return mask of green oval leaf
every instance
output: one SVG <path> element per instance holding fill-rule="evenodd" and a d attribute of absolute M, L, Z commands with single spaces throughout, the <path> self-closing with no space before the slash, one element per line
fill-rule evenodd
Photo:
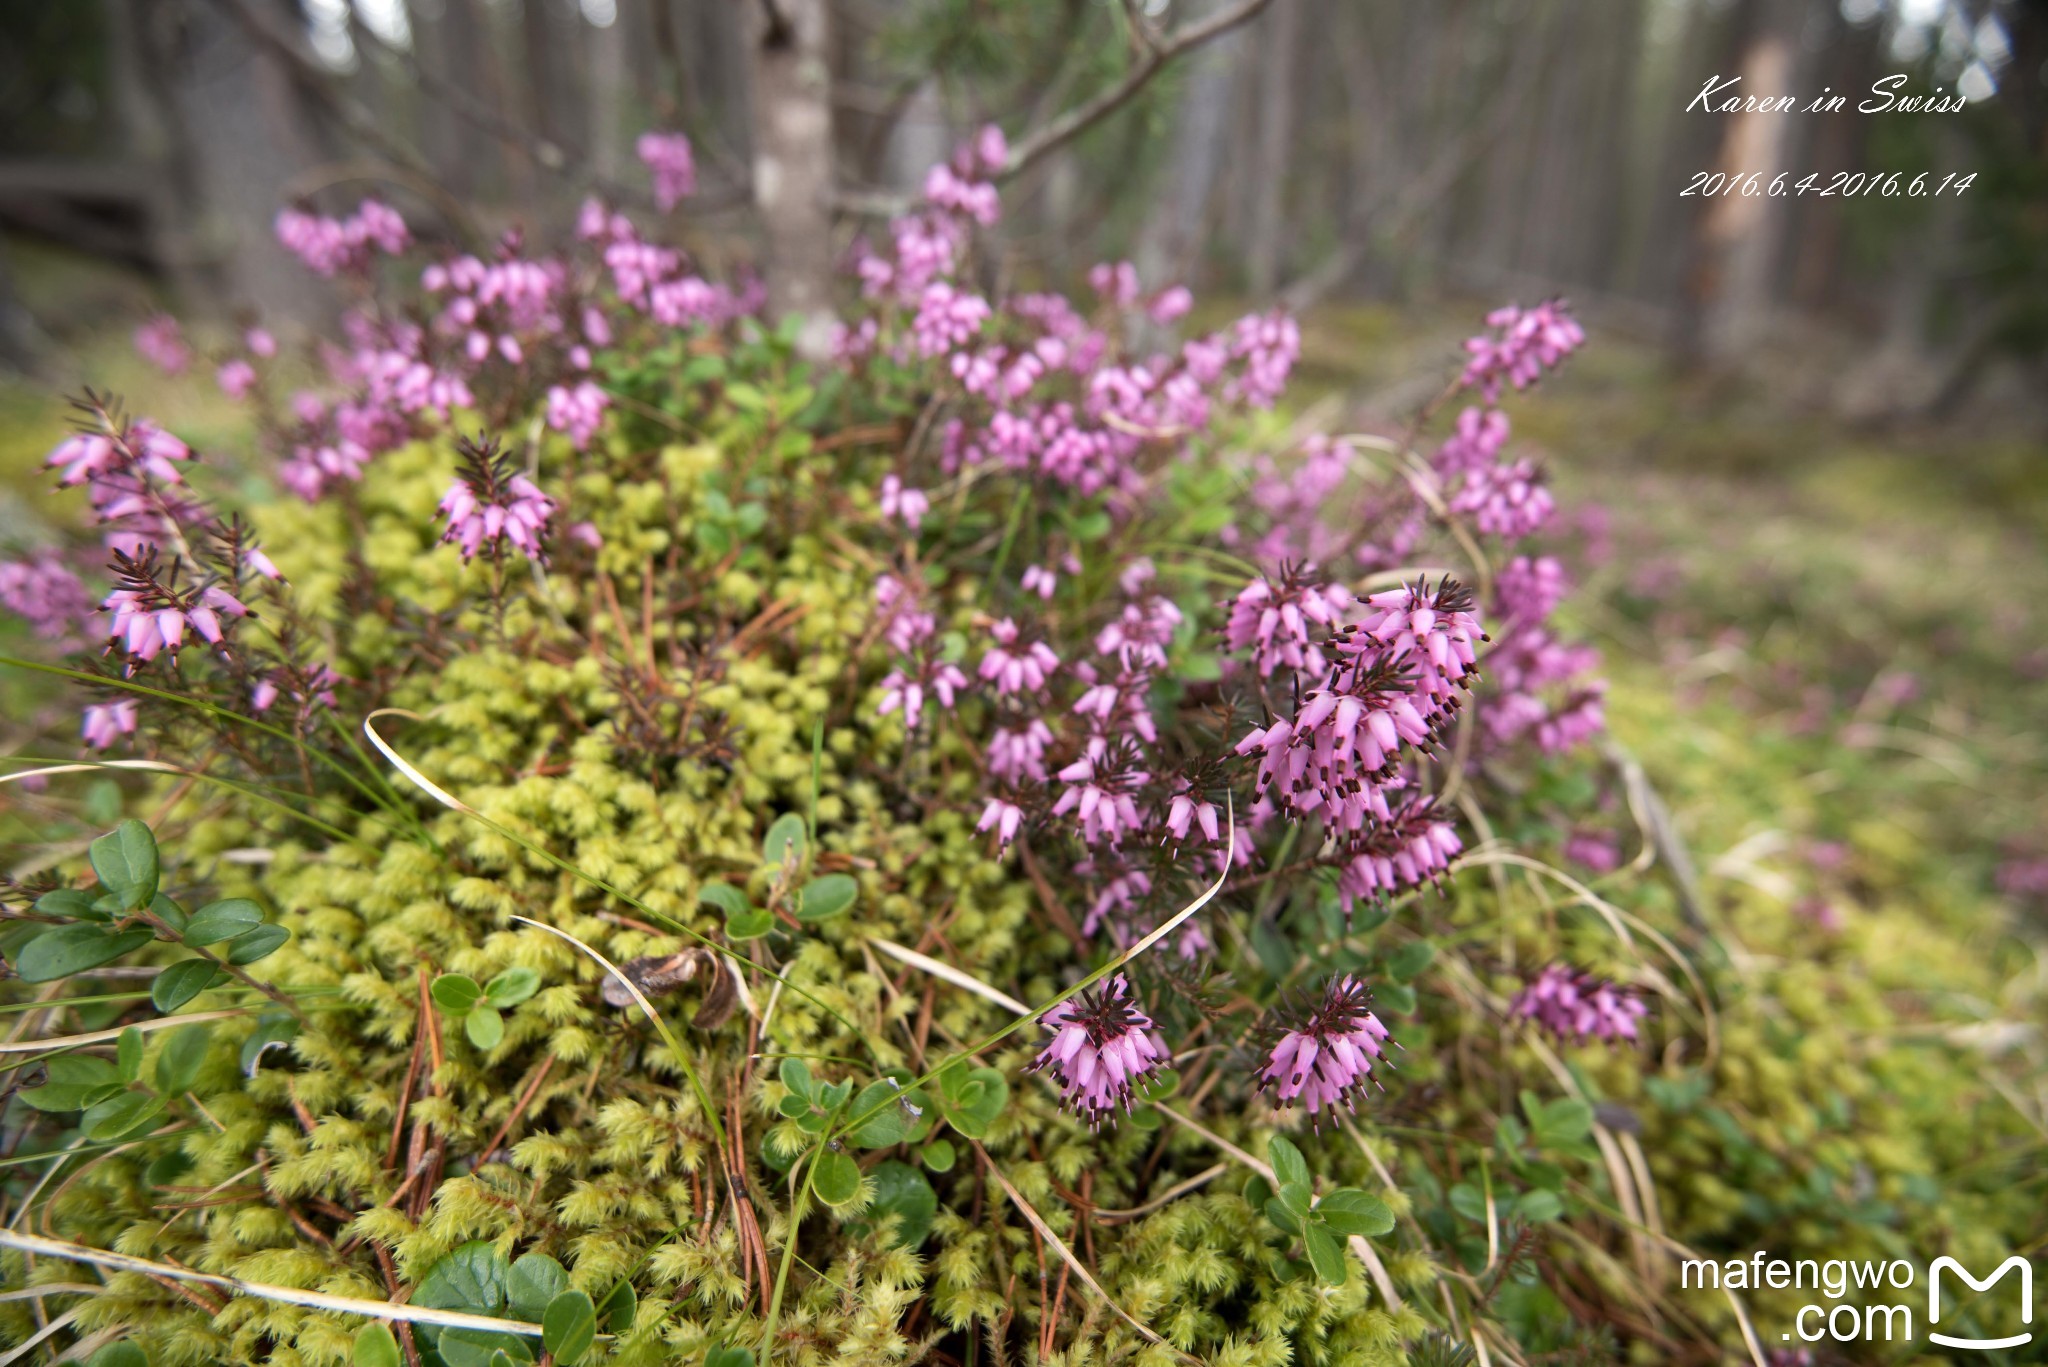
<path fill-rule="evenodd" d="M 430 994 L 436 1006 L 449 1015 L 458 1016 L 465 1014 L 483 1000 L 484 990 L 474 979 L 462 974 L 441 974 L 434 979 L 430 988 Z"/>
<path fill-rule="evenodd" d="M 165 1100 L 155 1094 L 139 1091 L 123 1091 L 88 1108 L 81 1117 L 81 1126 L 87 1138 L 96 1142 L 119 1139 L 152 1123 L 166 1108 Z"/>
<path fill-rule="evenodd" d="M 211 903 L 194 913 L 187 924 L 182 939 L 188 945 L 205 946 L 236 938 L 262 925 L 264 920 L 262 910 L 253 900 L 233 898 Z"/>
<path fill-rule="evenodd" d="M 504 1035 L 504 1025 L 502 1016 L 495 1008 L 482 1006 L 469 1011 L 465 1020 L 465 1032 L 471 1042 L 477 1049 L 487 1051 L 495 1048 L 502 1042 Z"/>
<path fill-rule="evenodd" d="M 436 1262 L 420 1281 L 410 1303 L 430 1308 L 462 1311 L 482 1315 L 497 1315 L 503 1307 L 509 1270 L 505 1259 L 489 1241 L 475 1240 L 458 1246 Z"/>
<path fill-rule="evenodd" d="M 1386 963 L 1388 974 L 1398 982 L 1407 983 L 1424 972 L 1433 960 L 1435 953 L 1434 946 L 1427 941 L 1418 940 L 1408 943 L 1388 956 Z"/>
<path fill-rule="evenodd" d="M 866 1214 L 871 1220 L 887 1214 L 896 1216 L 895 1241 L 901 1247 L 914 1250 L 923 1243 L 930 1232 L 937 1210 L 937 1196 L 929 1181 L 915 1168 L 895 1160 L 888 1160 L 876 1166 L 869 1174 L 876 1191 Z"/>
<path fill-rule="evenodd" d="M 120 1091 L 121 1085 L 115 1066 L 107 1060 L 92 1055 L 68 1054 L 51 1058 L 46 1062 L 47 1083 L 43 1086 L 19 1093 L 21 1100 L 35 1109 L 53 1113 L 67 1113 L 82 1110 Z"/>
<path fill-rule="evenodd" d="M 99 925 L 86 923 L 62 926 L 43 932 L 20 951 L 16 966 L 19 979 L 30 984 L 53 981 L 100 966 L 140 947 L 155 937 L 146 929 L 113 932 Z"/>
<path fill-rule="evenodd" d="M 605 1330 L 615 1335 L 632 1331 L 637 1314 L 637 1296 L 630 1283 L 621 1280 L 598 1304 L 598 1316 Z"/>
<path fill-rule="evenodd" d="M 158 1055 L 155 1072 L 158 1089 L 167 1096 L 177 1097 L 191 1088 L 205 1060 L 210 1042 L 210 1027 L 203 1024 L 180 1027 L 170 1032 Z"/>
<path fill-rule="evenodd" d="M 1263 1208 L 1268 1219 L 1277 1227 L 1289 1234 L 1299 1235 L 1302 1228 L 1302 1220 L 1276 1195 L 1266 1201 Z"/>
<path fill-rule="evenodd" d="M 401 1367 L 402 1355 L 397 1340 L 389 1327 L 380 1322 L 370 1322 L 356 1334 L 352 1351 L 352 1367 Z"/>
<path fill-rule="evenodd" d="M 538 1253 L 528 1253 L 515 1260 L 508 1271 L 507 1296 L 511 1311 L 517 1318 L 538 1323 L 553 1300 L 569 1289 L 568 1276 L 560 1263 L 551 1256 Z"/>
<path fill-rule="evenodd" d="M 159 891 L 152 899 L 149 906 L 149 911 L 181 937 L 189 925 L 190 915 L 177 901 Z"/>
<path fill-rule="evenodd" d="M 805 822 L 801 816 L 794 813 L 785 813 L 774 821 L 762 841 L 762 862 L 772 868 L 778 868 L 793 859 L 800 863 L 804 857 L 807 843 Z"/>
<path fill-rule="evenodd" d="M 929 1170 L 942 1174 L 951 1170 L 957 1160 L 957 1153 L 955 1147 L 950 1141 L 943 1139 L 936 1139 L 924 1145 L 920 1151 L 920 1159 Z"/>
<path fill-rule="evenodd" d="M 1556 1193 L 1541 1188 L 1525 1192 L 1516 1203 L 1521 1218 L 1530 1223 L 1542 1223 L 1558 1219 L 1563 1210 L 1562 1201 Z"/>
<path fill-rule="evenodd" d="M 970 1140 L 984 1138 L 1007 1104 L 1009 1093 L 1007 1082 L 999 1071 L 986 1067 L 976 1067 L 968 1071 L 957 1096 L 948 1108 L 947 1119 L 954 1129 Z"/>
<path fill-rule="evenodd" d="M 72 888 L 61 888 L 43 894 L 34 902 L 34 910 L 45 915 L 103 921 L 109 917 L 94 906 L 94 896 L 85 890 Z"/>
<path fill-rule="evenodd" d="M 884 1078 L 864 1087 L 853 1102 L 852 1117 L 862 1117 L 850 1135 L 854 1142 L 865 1148 L 884 1148 L 902 1142 L 910 1132 L 914 1118 L 904 1108 L 905 1095 L 900 1086 Z"/>
<path fill-rule="evenodd" d="M 720 908 L 730 919 L 748 914 L 752 909 L 748 897 L 739 889 L 720 880 L 703 884 L 699 891 L 699 901 L 710 903 Z"/>
<path fill-rule="evenodd" d="M 1310 1223 L 1304 1228 L 1302 1236 L 1310 1263 L 1319 1279 L 1326 1284 L 1337 1285 L 1344 1283 L 1349 1277 L 1349 1263 L 1341 1240 L 1330 1229 L 1319 1223 Z"/>
<path fill-rule="evenodd" d="M 146 1046 L 141 1031 L 131 1026 L 123 1030 L 117 1038 L 116 1049 L 116 1067 L 123 1084 L 131 1084 L 139 1080 Z"/>
<path fill-rule="evenodd" d="M 498 1367 L 504 1362 L 519 1364 L 533 1362 L 533 1352 L 526 1340 L 514 1335 L 494 1331 L 463 1328 L 449 1328 L 441 1331 L 436 1346 L 445 1367 Z"/>
<path fill-rule="evenodd" d="M 1317 1203 L 1315 1210 L 1331 1228 L 1340 1235 L 1381 1236 L 1391 1231 L 1394 1225 L 1394 1214 L 1383 1202 L 1356 1189 L 1341 1188 L 1327 1194 Z"/>
<path fill-rule="evenodd" d="M 766 910 L 757 910 L 739 916 L 729 917 L 726 923 L 726 934 L 729 939 L 736 941 L 755 939 L 765 935 L 774 927 L 774 914 Z"/>
<path fill-rule="evenodd" d="M 1299 1149 L 1290 1141 L 1284 1137 L 1276 1135 L 1269 1140 L 1268 1159 L 1276 1174 L 1279 1186 L 1298 1185 L 1307 1188 L 1312 1185 L 1309 1167 Z"/>
<path fill-rule="evenodd" d="M 822 1201 L 835 1207 L 851 1203 L 859 1193 L 861 1178 L 859 1166 L 849 1154 L 839 1150 L 825 1149 L 819 1156 L 811 1176 L 812 1188 Z"/>
<path fill-rule="evenodd" d="M 710 1348 L 704 1360 L 704 1367 L 754 1367 L 755 1361 L 752 1351 L 746 1348 L 720 1345 Z"/>
<path fill-rule="evenodd" d="M 87 1360 L 87 1367 L 149 1367 L 148 1359 L 142 1348 L 130 1339 L 104 1345 Z"/>
<path fill-rule="evenodd" d="M 190 959 L 171 965 L 160 972 L 152 982 L 151 997 L 153 1005 L 161 1012 L 167 1014 L 174 1012 L 217 982 L 227 980 L 227 976 L 212 960 Z"/>
<path fill-rule="evenodd" d="M 265 924 L 237 937 L 228 944 L 225 955 L 227 962 L 239 966 L 257 962 L 274 952 L 291 938 L 291 932 L 281 925 Z"/>
<path fill-rule="evenodd" d="M 791 1093 L 809 1100 L 814 1095 L 814 1080 L 807 1063 L 802 1059 L 794 1057 L 784 1057 L 778 1066 L 778 1075 L 783 1084 Z"/>
<path fill-rule="evenodd" d="M 814 922 L 840 915 L 852 907 L 857 898 L 859 889 L 857 881 L 851 875 L 837 873 L 824 875 L 807 883 L 801 891 L 795 913 L 801 921 Z"/>
<path fill-rule="evenodd" d="M 158 891 L 159 865 L 157 845 L 149 828 L 139 821 L 130 819 L 92 841 L 89 850 L 90 862 L 100 883 L 109 893 L 117 895 L 126 909 L 136 910 L 148 905 Z"/>
<path fill-rule="evenodd" d="M 500 1009 L 509 1009 L 522 1003 L 534 996 L 540 985 L 540 975 L 535 970 L 524 967 L 512 967 L 494 976 L 485 987 L 484 994 L 491 1005 Z"/>
<path fill-rule="evenodd" d="M 542 1345 L 562 1367 L 572 1367 L 593 1345 L 596 1332 L 596 1310 L 588 1295 L 580 1291 L 563 1291 L 549 1302 L 540 1319 L 543 1331 Z"/>

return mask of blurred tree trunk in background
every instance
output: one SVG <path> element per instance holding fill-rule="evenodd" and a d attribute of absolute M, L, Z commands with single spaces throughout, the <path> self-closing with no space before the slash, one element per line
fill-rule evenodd
<path fill-rule="evenodd" d="M 1254 298 L 1270 297 L 1276 285 L 1284 246 L 1284 207 L 1293 134 L 1298 71 L 1297 54 L 1304 0 L 1275 0 L 1258 26 L 1260 63 L 1256 145 L 1247 175 L 1248 225 L 1245 253 L 1247 285 Z"/>
<path fill-rule="evenodd" d="M 137 56 L 171 74 L 169 107 L 189 149 L 193 204 L 202 207 L 194 228 L 201 253 L 216 266 L 230 305 L 253 305 L 269 316 L 319 318 L 328 306 L 326 293 L 276 241 L 271 226 L 284 198 L 296 188 L 309 188 L 305 174 L 326 162 L 313 115 L 283 58 L 260 44 L 222 5 L 203 0 L 148 4 L 132 0 L 144 46 Z M 255 19 L 299 23 L 297 9 L 286 0 L 226 0 L 249 5 Z M 210 300 L 187 300 L 204 308 Z"/>
<path fill-rule="evenodd" d="M 1214 222 L 1213 206 L 1233 124 L 1241 72 L 1250 43 L 1248 34 L 1233 32 L 1188 57 L 1165 172 L 1155 192 L 1134 252 L 1135 262 L 1148 286 L 1193 273 Z M 1217 0 L 1200 0 L 1190 7 L 1192 19 L 1202 19 L 1222 7 Z"/>
<path fill-rule="evenodd" d="M 766 240 L 768 303 L 773 318 L 801 318 L 800 345 L 805 354 L 822 355 L 829 344 L 834 266 L 831 238 L 833 175 L 833 135 L 828 0 L 762 0 L 751 45 L 753 129 L 752 166 L 754 197 Z"/>
<path fill-rule="evenodd" d="M 1694 264 L 1686 284 L 1678 333 L 1680 359 L 1687 363 L 1722 363 L 1733 359 L 1765 338 L 1776 306 L 1776 269 L 1783 248 L 1786 198 L 1723 193 L 1702 199 L 1694 223 Z M 1801 59 L 1801 22 L 1813 11 L 1798 0 L 1738 0 L 1731 17 L 1734 60 L 1713 74 L 1742 78 L 1728 95 L 1764 99 L 1799 92 L 1798 78 L 1810 68 Z M 1730 176 L 1760 175 L 1765 182 L 1791 168 L 1793 118 L 1780 113 L 1701 114 L 1720 123 L 1718 154 L 1707 169 Z"/>

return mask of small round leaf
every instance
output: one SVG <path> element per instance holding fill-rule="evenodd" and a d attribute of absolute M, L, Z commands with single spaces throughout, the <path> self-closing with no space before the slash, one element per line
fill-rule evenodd
<path fill-rule="evenodd" d="M 560 1293 L 549 1302 L 541 1319 L 544 1347 L 562 1367 L 572 1367 L 593 1345 L 596 1332 L 596 1311 L 590 1297 L 581 1291 L 570 1290 Z"/>
<path fill-rule="evenodd" d="M 430 991 L 434 1004 L 447 1014 L 459 1016 L 469 1011 L 481 1001 L 484 995 L 483 989 L 474 979 L 462 974 L 442 974 L 433 980 Z"/>
<path fill-rule="evenodd" d="M 827 1149 L 820 1154 L 812 1175 L 813 1190 L 826 1204 L 837 1207 L 848 1204 L 856 1198 L 860 1190 L 861 1173 L 857 1163 L 843 1151 Z"/>
<path fill-rule="evenodd" d="M 495 1049 L 502 1041 L 505 1033 L 503 1019 L 500 1013 L 492 1007 L 484 1006 L 473 1009 L 466 1015 L 465 1032 L 473 1045 L 480 1050 Z"/>
<path fill-rule="evenodd" d="M 355 1337 L 352 1352 L 352 1367 L 400 1367 L 403 1360 L 399 1345 L 390 1328 L 382 1323 L 373 1321 L 362 1328 Z"/>

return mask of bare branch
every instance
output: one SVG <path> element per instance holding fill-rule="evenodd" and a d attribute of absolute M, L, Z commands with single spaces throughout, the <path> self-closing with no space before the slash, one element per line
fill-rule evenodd
<path fill-rule="evenodd" d="M 1176 57 L 1251 20 L 1270 4 L 1272 0 L 1243 0 L 1237 5 L 1201 21 L 1184 25 L 1151 46 L 1116 84 L 1019 139 L 1010 149 L 1009 157 L 997 180 L 1010 180 L 1055 149 L 1067 143 L 1130 101 Z"/>

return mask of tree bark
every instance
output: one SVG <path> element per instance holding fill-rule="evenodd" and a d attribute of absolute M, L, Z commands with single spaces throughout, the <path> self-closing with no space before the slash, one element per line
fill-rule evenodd
<path fill-rule="evenodd" d="M 1303 0 L 1273 0 L 1261 46 L 1261 81 L 1257 144 L 1249 184 L 1250 213 L 1246 254 L 1247 285 L 1254 300 L 1270 297 L 1277 283 L 1283 247 L 1284 203 L 1295 109 L 1296 58 Z"/>
<path fill-rule="evenodd" d="M 833 148 L 828 0 L 762 0 L 751 46 L 754 194 L 767 242 L 767 287 L 770 316 L 800 318 L 799 349 L 808 356 L 822 356 L 828 350 L 831 324 Z"/>
<path fill-rule="evenodd" d="M 1211 220 L 1210 209 L 1227 142 L 1245 46 L 1243 34 L 1228 34 L 1185 59 L 1189 67 L 1174 130 L 1166 183 L 1157 190 L 1135 252 L 1135 262 L 1147 284 L 1155 285 L 1192 275 Z M 1197 11 L 1195 18 L 1205 17 L 1218 7 L 1213 3 Z"/>

